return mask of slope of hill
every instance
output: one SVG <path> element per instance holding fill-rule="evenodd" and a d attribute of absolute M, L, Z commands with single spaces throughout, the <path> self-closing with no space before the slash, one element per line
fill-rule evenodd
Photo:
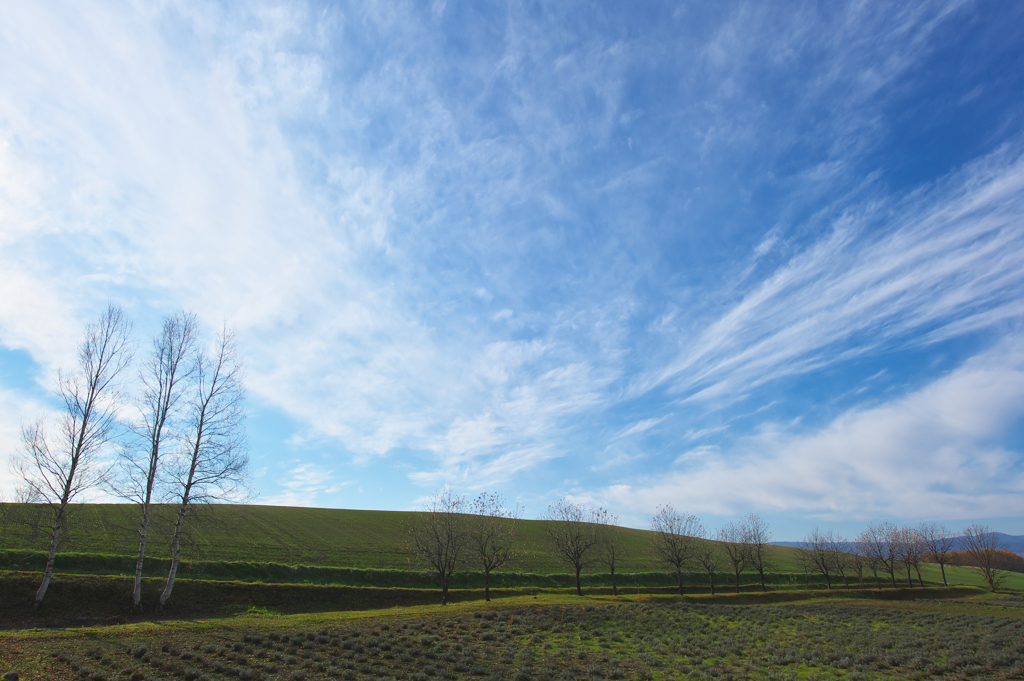
<path fill-rule="evenodd" d="M 214 505 L 200 508 L 192 522 L 188 547 L 182 551 L 184 560 L 231 561 L 359 568 L 423 570 L 405 549 L 406 527 L 418 517 L 419 513 L 259 506 Z M 137 551 L 135 528 L 136 506 L 124 504 L 88 504 L 75 508 L 61 551 L 69 552 L 129 556 Z M 0 520 L 0 549 L 44 551 L 48 547 L 43 509 L 30 505 L 7 504 L 5 518 Z M 546 548 L 543 520 L 523 520 L 517 533 L 518 559 L 513 569 L 523 572 L 544 573 L 565 572 L 565 568 Z M 617 570 L 623 573 L 665 570 L 651 555 L 651 531 L 619 528 L 622 553 Z M 169 558 L 171 508 L 161 507 L 152 526 L 147 554 L 155 558 Z M 773 571 L 789 572 L 796 571 L 793 549 L 778 548 Z"/>

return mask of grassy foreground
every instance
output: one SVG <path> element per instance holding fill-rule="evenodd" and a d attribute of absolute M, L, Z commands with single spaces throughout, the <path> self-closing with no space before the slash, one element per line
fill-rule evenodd
<path fill-rule="evenodd" d="M 0 669 L 15 669 L 26 680 L 141 681 L 154 680 L 218 681 L 222 679 L 297 681 L 391 679 L 415 681 L 489 679 L 515 681 L 597 679 L 843 679 L 850 681 L 882 679 L 1010 679 L 1024 676 L 1024 601 L 1019 597 L 994 597 L 978 590 L 962 599 L 897 601 L 822 599 L 820 591 L 791 595 L 803 599 L 787 604 L 765 602 L 762 595 L 622 598 L 582 598 L 560 595 L 507 598 L 488 604 L 473 600 L 449 606 L 415 606 L 373 611 L 275 616 L 254 613 L 228 619 L 154 622 L 53 631 L 31 630 L 0 633 Z M 950 595 L 950 590 L 917 591 L 919 596 Z"/>

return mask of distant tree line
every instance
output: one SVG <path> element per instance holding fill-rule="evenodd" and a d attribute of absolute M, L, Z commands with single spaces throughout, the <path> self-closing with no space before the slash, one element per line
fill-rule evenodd
<path fill-rule="evenodd" d="M 1008 558 L 997 534 L 981 524 L 971 523 L 956 537 L 948 527 L 927 522 L 915 527 L 882 522 L 868 527 L 852 539 L 827 530 L 813 529 L 801 544 L 802 551 L 798 559 L 806 574 L 817 573 L 825 579 L 827 588 L 841 580 L 848 589 L 852 578 L 862 587 L 867 573 L 871 573 L 876 587 L 880 582 L 880 575 L 895 588 L 905 580 L 908 587 L 913 588 L 915 576 L 920 587 L 925 585 L 920 571 L 922 563 L 932 563 L 939 566 L 944 586 L 948 584 L 945 571 L 946 565 L 963 565 L 975 568 L 993 592 L 1005 581 Z"/>
<path fill-rule="evenodd" d="M 43 578 L 33 600 L 38 608 L 49 586 L 59 545 L 67 536 L 68 516 L 76 501 L 95 488 L 136 503 L 139 509 L 137 530 L 138 546 L 132 604 L 140 609 L 142 573 L 155 503 L 171 503 L 176 509 L 171 545 L 171 566 L 159 602 L 162 607 L 171 596 L 178 566 L 184 523 L 197 504 L 238 499 L 246 494 L 248 456 L 243 424 L 243 367 L 236 350 L 233 333 L 225 326 L 209 347 L 201 340 L 195 314 L 182 312 L 166 317 L 132 383 L 125 385 L 135 352 L 133 326 L 120 307 L 110 304 L 98 320 L 87 327 L 73 371 L 58 371 L 56 392 L 61 408 L 55 425 L 41 417 L 21 430 L 21 448 L 12 459 L 12 469 L 20 481 L 16 501 L 36 505 L 45 514 L 50 543 Z"/>

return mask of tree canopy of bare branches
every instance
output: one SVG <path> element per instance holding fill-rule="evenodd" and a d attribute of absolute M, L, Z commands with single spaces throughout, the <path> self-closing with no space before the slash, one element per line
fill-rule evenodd
<path fill-rule="evenodd" d="M 740 524 L 730 523 L 720 529 L 718 533 L 718 540 L 726 553 L 727 559 L 732 569 L 734 577 L 735 592 L 740 593 L 740 577 L 741 573 L 749 561 L 749 552 L 745 537 L 744 529 Z"/>
<path fill-rule="evenodd" d="M 709 531 L 699 522 L 692 530 L 696 539 L 693 554 L 693 559 L 701 569 L 708 575 L 711 594 L 715 595 L 715 573 L 721 571 L 725 563 L 717 544 L 710 535 Z"/>
<path fill-rule="evenodd" d="M 910 527 L 901 527 L 896 529 L 893 535 L 897 558 L 906 570 L 908 586 L 912 588 L 913 584 L 911 570 L 915 570 L 918 577 L 919 583 L 923 588 L 923 580 L 920 573 L 920 562 L 924 550 L 924 546 L 916 528 Z"/>
<path fill-rule="evenodd" d="M 180 433 L 182 446 L 169 461 L 168 474 L 177 508 L 171 547 L 171 567 L 158 603 L 163 607 L 172 593 L 181 553 L 181 538 L 186 518 L 196 504 L 239 500 L 246 495 L 249 459 L 244 429 L 244 370 L 235 346 L 233 332 L 225 326 L 208 353 L 199 348 L 195 354 L 191 379 L 186 390 L 186 406 Z"/>
<path fill-rule="evenodd" d="M 1005 574 L 996 567 L 999 559 L 997 551 L 1006 548 L 1000 541 L 997 533 L 990 531 L 987 526 L 973 523 L 963 530 L 961 541 L 964 550 L 969 556 L 973 566 L 987 583 L 993 592 L 997 590 L 1005 579 Z"/>
<path fill-rule="evenodd" d="M 424 506 L 422 516 L 412 522 L 409 528 L 409 536 L 412 550 L 438 574 L 442 590 L 442 605 L 448 604 L 448 594 L 451 577 L 464 558 L 464 554 L 470 539 L 470 529 L 466 499 L 449 488 L 445 488 L 429 499 Z"/>
<path fill-rule="evenodd" d="M 803 563 L 807 568 L 820 573 L 825 579 L 829 590 L 834 577 L 841 577 L 849 589 L 849 584 L 846 574 L 849 552 L 851 548 L 846 540 L 834 534 L 832 530 L 823 531 L 816 527 L 804 539 L 801 547 L 806 552 L 800 557 Z"/>
<path fill-rule="evenodd" d="M 898 538 L 898 528 L 888 522 L 884 521 L 882 523 L 869 525 L 858 537 L 857 542 L 864 554 L 870 566 L 877 576 L 877 570 L 882 570 L 889 575 L 892 586 L 896 588 L 895 573 L 899 561 Z"/>
<path fill-rule="evenodd" d="M 618 561 L 621 556 L 621 537 L 618 525 L 618 516 L 606 512 L 603 519 L 603 524 L 599 529 L 599 539 L 598 548 L 599 560 L 608 568 L 613 588 L 613 595 L 617 595 L 616 569 Z"/>
<path fill-rule="evenodd" d="M 757 571 L 762 591 L 766 591 L 765 574 L 770 565 L 772 555 L 770 527 L 766 521 L 756 514 L 749 514 L 742 522 L 744 540 L 747 545 L 747 553 L 751 566 Z"/>
<path fill-rule="evenodd" d="M 562 561 L 573 568 L 575 572 L 577 595 L 582 596 L 580 575 L 583 569 L 598 558 L 595 554 L 602 537 L 602 526 L 608 519 L 608 514 L 603 508 L 592 509 L 581 503 L 573 503 L 564 497 L 550 504 L 542 519 L 547 521 L 544 528 L 551 549 Z"/>
<path fill-rule="evenodd" d="M 506 566 L 515 557 L 514 540 L 521 511 L 518 506 L 512 509 L 506 508 L 504 500 L 500 495 L 483 493 L 470 502 L 468 511 L 472 514 L 469 520 L 470 540 L 471 551 L 484 571 L 485 601 L 490 601 L 489 589 L 491 572 Z"/>
<path fill-rule="evenodd" d="M 651 529 L 655 534 L 652 547 L 656 556 L 675 570 L 679 592 L 683 595 L 683 584 L 682 575 L 683 569 L 693 557 L 697 547 L 701 524 L 696 516 L 677 512 L 671 504 L 659 507 L 651 522 Z"/>
<path fill-rule="evenodd" d="M 949 586 L 945 573 L 945 567 L 949 562 L 952 553 L 956 547 L 956 539 L 951 536 L 951 532 L 944 526 L 933 523 L 923 523 L 918 530 L 925 554 L 935 563 L 939 564 L 944 586 Z"/>
<path fill-rule="evenodd" d="M 197 321 L 194 314 L 182 312 L 164 318 L 161 330 L 153 340 L 152 349 L 139 373 L 139 421 L 132 427 L 137 439 L 123 450 L 119 460 L 121 472 L 115 488 L 120 495 L 137 503 L 141 509 L 138 531 L 139 543 L 132 600 L 133 608 L 141 607 L 142 573 L 153 505 L 159 493 L 161 466 L 169 440 L 173 441 L 175 435 L 173 431 L 182 394 L 194 370 L 192 355 L 197 339 Z"/>
<path fill-rule="evenodd" d="M 15 457 L 13 467 L 23 486 L 25 496 L 38 499 L 49 506 L 52 513 L 51 541 L 43 579 L 34 599 L 37 608 L 42 602 L 51 578 L 62 527 L 66 521 L 69 504 L 85 491 L 103 483 L 108 479 L 109 470 L 102 460 L 104 450 L 118 432 L 117 412 L 121 396 L 117 388 L 117 379 L 131 361 L 133 350 L 131 336 L 132 326 L 119 306 L 110 305 L 99 319 L 88 327 L 78 350 L 78 369 L 70 374 L 58 373 L 58 391 L 63 405 L 56 435 L 47 434 L 45 421 L 41 419 L 22 429 L 22 448 Z"/>

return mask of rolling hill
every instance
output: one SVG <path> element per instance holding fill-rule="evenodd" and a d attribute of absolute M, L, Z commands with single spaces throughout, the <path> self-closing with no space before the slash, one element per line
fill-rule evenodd
<path fill-rule="evenodd" d="M 406 529 L 421 513 L 241 505 L 213 505 L 198 508 L 183 547 L 183 562 L 190 565 L 181 576 L 259 582 L 298 582 L 393 586 L 414 583 L 428 587 L 433 579 L 405 546 Z M 58 558 L 57 573 L 124 575 L 132 573 L 137 546 L 135 523 L 137 507 L 127 504 L 85 504 L 76 507 L 71 515 Z M 45 509 L 36 505 L 0 504 L 0 570 L 41 571 L 48 545 Z M 501 572 L 518 584 L 542 583 L 541 575 L 565 575 L 569 570 L 547 549 L 543 520 L 523 520 L 516 534 L 517 561 Z M 630 574 L 647 574 L 643 581 L 671 584 L 673 579 L 651 553 L 652 532 L 619 527 L 621 553 L 616 572 L 626 584 Z M 157 507 L 148 542 L 146 574 L 155 577 L 166 574 L 173 514 L 171 507 Z M 796 560 L 798 548 L 779 546 L 773 548 L 770 583 L 796 586 L 806 580 Z M 948 568 L 952 583 L 981 585 L 978 577 L 968 568 Z M 925 580 L 940 581 L 936 566 L 924 566 Z M 705 583 L 706 577 L 696 572 L 687 576 L 687 583 Z M 586 571 L 596 579 L 607 569 L 595 564 Z M 731 579 L 724 567 L 717 581 L 724 586 Z M 1006 586 L 1024 588 L 1023 579 Z M 476 566 L 467 563 L 465 570 L 472 574 Z M 464 579 L 475 580 L 469 573 Z"/>

